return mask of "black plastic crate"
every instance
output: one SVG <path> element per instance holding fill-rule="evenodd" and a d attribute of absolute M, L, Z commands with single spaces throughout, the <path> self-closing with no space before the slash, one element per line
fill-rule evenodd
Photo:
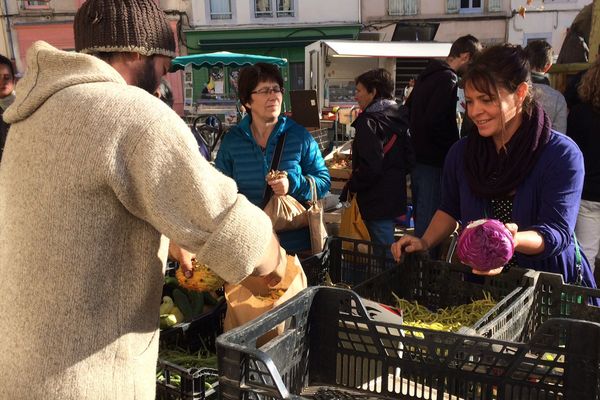
<path fill-rule="evenodd" d="M 396 305 L 392 292 L 404 300 L 415 301 L 433 311 L 443 308 L 456 306 L 483 299 L 486 292 L 498 303 L 477 321 L 473 326 L 461 328 L 460 333 L 479 335 L 502 340 L 519 340 L 533 299 L 535 280 L 538 274 L 526 269 L 513 268 L 499 275 L 488 277 L 478 276 L 471 273 L 471 268 L 460 264 L 453 264 L 441 261 L 433 261 L 415 254 L 409 254 L 404 257 L 403 263 L 351 288 L 362 297 L 385 304 Z"/>
<path fill-rule="evenodd" d="M 191 321 L 177 324 L 169 328 L 162 330 L 160 334 L 160 344 L 164 346 L 175 346 L 186 350 L 190 352 L 196 352 L 204 350 L 210 352 L 214 352 L 216 347 L 216 337 L 223 332 L 223 323 L 227 307 L 225 300 L 221 299 L 213 309 L 196 317 Z"/>
<path fill-rule="evenodd" d="M 327 247 L 327 241 L 323 252 L 316 254 L 301 260 L 300 261 L 304 271 L 307 278 L 307 282 L 309 286 L 313 286 L 321 284 L 325 281 L 325 274 L 327 271 L 328 260 L 330 255 L 330 252 Z"/>
<path fill-rule="evenodd" d="M 433 331 L 372 321 L 357 295 L 349 290 L 312 286 L 289 301 L 248 324 L 221 335 L 217 341 L 221 399 L 300 399 L 309 398 L 330 399 L 476 399 L 480 400 L 553 399 L 598 399 L 600 383 L 600 324 L 570 319 L 552 319 L 545 322 L 528 343 L 516 343 L 475 336 Z M 286 323 L 286 330 L 279 336 L 257 349 L 257 339 L 281 323 Z M 563 346 L 558 345 L 559 337 L 563 337 Z"/>
<path fill-rule="evenodd" d="M 600 322 L 600 309 L 598 306 L 600 299 L 600 289 L 593 289 L 564 283 L 563 276 L 559 274 L 540 272 L 537 281 L 527 319 L 524 325 L 522 340 L 526 340 L 531 337 L 542 324 L 547 320 L 551 318 L 562 318 L 577 319 L 596 322 Z"/>
<path fill-rule="evenodd" d="M 330 237 L 327 242 L 324 252 L 305 260 L 302 264 L 310 285 L 323 284 L 326 272 L 330 276 L 333 283 L 351 288 L 364 298 L 390 305 L 395 305 L 394 293 L 401 298 L 411 301 L 415 301 L 433 311 L 441 308 L 465 304 L 484 297 L 484 292 L 489 294 L 499 303 L 480 319 L 471 329 L 463 328 L 463 333 L 478 334 L 493 338 L 507 340 L 518 340 L 521 336 L 533 296 L 536 273 L 525 269 L 513 268 L 502 274 L 492 277 L 477 276 L 471 273 L 471 268 L 464 265 L 431 260 L 416 254 L 407 254 L 399 266 L 387 251 L 388 247 L 365 241 L 338 237 Z"/>
<path fill-rule="evenodd" d="M 156 394 L 156 400 L 208 400 L 217 399 L 218 395 L 217 389 L 218 387 L 218 370 L 207 368 L 193 368 L 187 369 L 172 363 L 159 359 L 158 364 L 158 370 L 162 375 L 162 381 L 157 381 Z M 205 386 L 210 382 L 213 382 L 210 387 Z"/>
<path fill-rule="evenodd" d="M 366 241 L 333 236 L 327 239 L 324 250 L 321 254 L 305 259 L 302 263 L 309 285 L 318 285 L 324 283 L 325 275 L 327 272 L 333 282 L 351 287 L 360 283 L 398 265 L 387 252 L 390 246 L 379 245 Z"/>
<path fill-rule="evenodd" d="M 181 323 L 160 332 L 160 348 L 179 348 L 192 354 L 199 353 L 216 353 L 216 339 L 223 331 L 223 322 L 226 311 L 226 303 L 223 298 L 212 310 L 201 315 L 188 322 Z M 187 368 L 159 358 L 157 368 L 157 374 L 161 373 L 161 379 L 156 382 L 157 399 L 164 400 L 200 400 L 217 398 L 218 382 L 214 384 L 212 389 L 206 391 L 205 384 L 207 379 L 216 377 L 217 370 L 207 368 Z"/>

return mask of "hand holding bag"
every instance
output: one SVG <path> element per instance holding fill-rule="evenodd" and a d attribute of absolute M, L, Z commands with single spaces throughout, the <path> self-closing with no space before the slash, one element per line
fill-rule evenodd
<path fill-rule="evenodd" d="M 275 196 L 271 188 L 267 183 L 265 190 L 261 207 L 270 218 L 273 225 L 274 231 L 279 232 L 289 230 L 293 230 L 308 226 L 308 215 L 304 206 L 290 195 L 279 196 Z M 270 168 L 270 172 L 268 176 L 277 172 L 286 135 L 284 133 L 279 138 L 273 157 Z"/>

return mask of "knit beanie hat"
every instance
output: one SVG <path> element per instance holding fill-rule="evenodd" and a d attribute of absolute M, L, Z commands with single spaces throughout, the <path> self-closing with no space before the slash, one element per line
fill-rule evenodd
<path fill-rule="evenodd" d="M 86 0 L 77 11 L 74 21 L 75 50 L 82 53 L 117 52 L 132 52 L 147 56 L 158 54 L 170 57 L 175 57 L 175 39 L 166 15 L 157 5 L 154 0 Z"/>

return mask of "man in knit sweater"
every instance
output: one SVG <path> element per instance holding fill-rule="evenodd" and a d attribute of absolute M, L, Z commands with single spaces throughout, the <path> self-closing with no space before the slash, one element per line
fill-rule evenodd
<path fill-rule="evenodd" d="M 166 105 L 146 91 L 154 91 L 175 52 L 175 43 L 167 18 L 152 0 L 87 0 L 75 16 L 76 53 L 60 51 L 43 42 L 35 42 L 27 52 L 27 72 L 18 84 L 16 100 L 3 116 L 11 126 L 0 169 L 0 295 L 0 308 L 5 311 L 0 326 L 0 399 L 90 400 L 113 399 L 155 399 L 155 372 L 158 349 L 158 316 L 167 246 L 164 236 L 185 248 L 229 282 L 238 283 L 250 274 L 265 275 L 271 283 L 283 276 L 285 264 L 268 216 L 238 193 L 234 181 L 221 174 L 200 156 L 194 138 L 184 122 Z M 190 256 L 184 249 L 173 246 L 174 253 Z M 96 57 L 82 53 L 107 53 Z"/>

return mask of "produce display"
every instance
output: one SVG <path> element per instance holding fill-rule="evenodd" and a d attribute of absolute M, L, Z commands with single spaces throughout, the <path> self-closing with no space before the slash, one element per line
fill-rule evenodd
<path fill-rule="evenodd" d="M 325 162 L 327 167 L 329 168 L 338 169 L 342 169 L 351 168 L 351 156 L 338 153 L 335 153 L 331 159 L 327 159 Z"/>
<path fill-rule="evenodd" d="M 476 270 L 487 271 L 504 266 L 512 257 L 514 252 L 514 243 L 512 235 L 502 222 L 492 219 L 481 219 L 471 223 L 464 228 L 459 237 L 457 245 L 457 255 L 460 261 Z"/>
<path fill-rule="evenodd" d="M 416 301 L 412 302 L 402 299 L 392 293 L 397 302 L 396 307 L 402 311 L 403 323 L 404 325 L 440 331 L 457 332 L 462 326 L 471 327 L 497 304 L 489 293 L 484 292 L 484 298 L 470 303 L 452 307 L 447 307 L 433 312 L 424 306 L 420 305 Z"/>
<path fill-rule="evenodd" d="M 180 267 L 176 272 L 176 276 L 179 283 L 182 287 L 192 291 L 204 292 L 208 292 L 216 290 L 223 286 L 225 281 L 213 272 L 205 265 L 200 263 L 195 259 L 192 260 L 193 270 L 193 274 L 191 278 L 186 278 Z"/>
<path fill-rule="evenodd" d="M 188 290 L 180 286 L 178 279 L 168 276 L 165 279 L 165 286 L 171 295 L 164 295 L 160 307 L 160 328 L 165 329 L 173 326 L 179 323 L 190 321 L 195 317 L 208 311 L 219 302 L 219 297 L 215 294 L 207 291 L 203 292 Z"/>

